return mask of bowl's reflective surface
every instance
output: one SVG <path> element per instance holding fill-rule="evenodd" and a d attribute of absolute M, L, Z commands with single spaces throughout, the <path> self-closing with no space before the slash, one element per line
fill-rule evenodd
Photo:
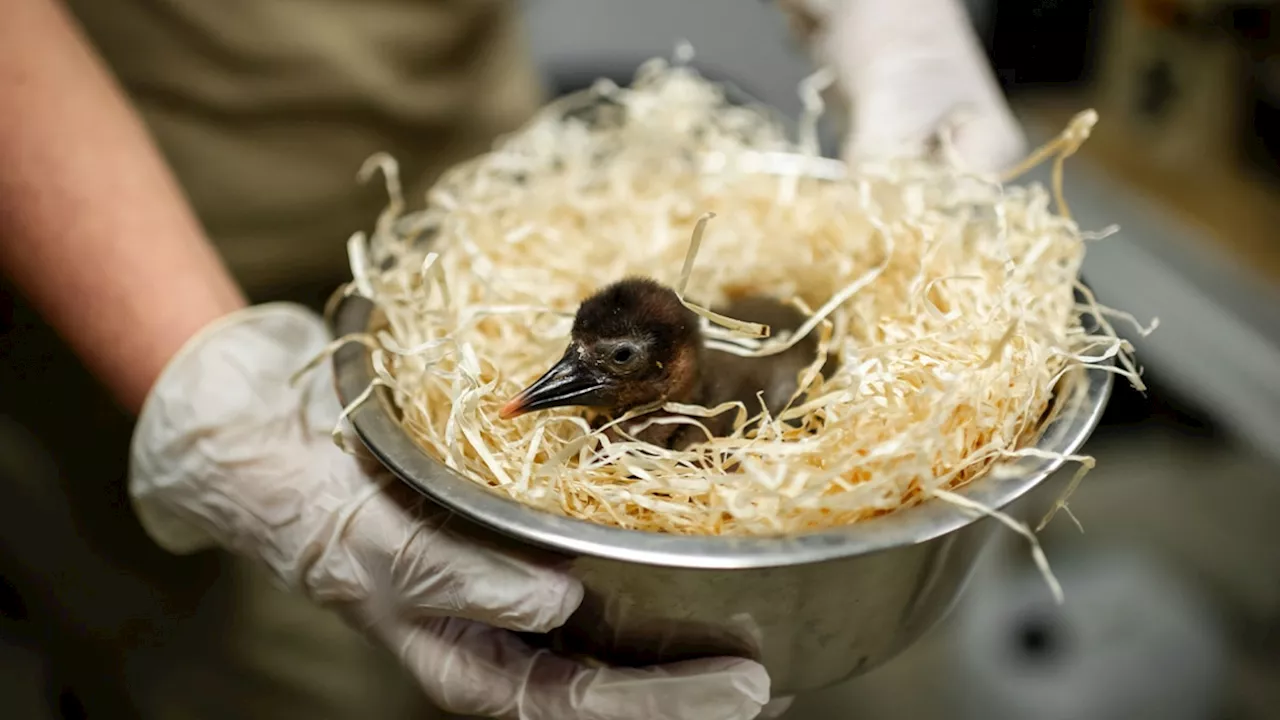
<path fill-rule="evenodd" d="M 452 472 L 429 456 L 399 427 L 389 395 L 381 388 L 349 417 L 363 442 L 391 471 L 429 498 L 467 521 L 466 531 L 496 543 L 538 548 L 568 556 L 588 591 L 581 608 L 551 641 L 566 651 L 587 653 L 617 663 L 640 664 L 727 653 L 757 658 L 769 669 L 776 696 L 827 686 L 877 666 L 897 654 L 938 621 L 955 602 L 995 522 L 938 500 L 844 528 L 788 538 L 681 537 L 607 527 L 535 510 L 489 491 Z M 1017 471 L 979 479 L 956 493 L 1025 521 L 1038 521 L 1062 491 L 1061 459 L 1025 458 L 1009 466 Z M 1093 369 L 1074 376 L 1067 409 L 1044 430 L 1036 446 L 1065 454 L 1075 452 L 1098 424 L 1112 386 L 1112 374 Z M 337 392 L 345 405 L 364 392 L 373 376 L 369 350 L 352 342 L 334 354 Z M 367 332 L 374 317 L 371 302 L 350 296 L 335 305 L 332 320 L 335 335 Z"/>

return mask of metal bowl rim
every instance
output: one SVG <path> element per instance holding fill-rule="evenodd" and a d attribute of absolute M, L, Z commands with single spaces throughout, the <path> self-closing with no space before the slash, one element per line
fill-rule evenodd
<path fill-rule="evenodd" d="M 755 569 L 815 563 L 874 553 L 930 541 L 984 518 L 979 514 L 936 499 L 846 526 L 787 537 L 684 536 L 618 528 L 566 517 L 518 503 L 464 478 L 430 456 L 406 433 L 392 415 L 390 395 L 380 386 L 372 397 L 347 416 L 363 445 L 392 473 L 437 504 L 477 524 L 512 539 L 560 554 L 601 558 L 628 563 L 694 569 Z M 1085 394 L 1075 412 L 1065 411 L 1044 429 L 1035 447 L 1064 455 L 1075 454 L 1099 424 L 1113 385 L 1113 374 L 1106 367 L 1081 370 Z M 953 492 L 997 510 L 1025 495 L 1064 465 L 1063 458 L 1026 457 L 1012 463 L 1020 473 L 998 478 L 988 473 Z M 370 350 L 361 343 L 347 343 L 334 354 L 333 367 L 338 397 L 345 407 L 364 392 L 374 377 Z M 331 328 L 336 337 L 366 332 L 375 306 L 367 299 L 353 295 L 340 298 L 331 307 Z"/>

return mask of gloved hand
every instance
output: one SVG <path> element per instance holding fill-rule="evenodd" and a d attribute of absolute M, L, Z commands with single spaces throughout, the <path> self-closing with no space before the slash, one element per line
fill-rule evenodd
<path fill-rule="evenodd" d="M 204 329 L 169 363 L 144 405 L 133 439 L 130 489 L 138 515 L 150 534 L 171 552 L 186 553 L 217 545 L 260 560 L 289 586 L 340 612 L 393 648 L 436 703 L 451 712 L 526 720 L 747 720 L 755 718 L 769 697 L 769 680 L 761 665 L 742 659 L 709 659 L 641 669 L 592 668 L 528 647 L 510 630 L 544 632 L 562 624 L 578 605 L 584 591 L 577 581 L 549 562 L 516 557 L 470 543 L 450 531 L 446 517 L 377 466 L 343 453 L 329 436 L 341 410 L 329 374 L 320 369 L 293 388 L 288 379 L 331 340 L 319 316 L 295 305 L 266 305 L 240 311 Z"/>
<path fill-rule="evenodd" d="M 845 158 L 853 161 L 898 153 L 921 154 L 929 149 L 935 134 L 944 123 L 952 124 L 952 142 L 961 160 L 974 169 L 991 172 L 1004 169 L 1021 160 L 1026 148 L 1025 136 L 1001 93 L 961 0 L 778 0 L 810 43 L 816 61 L 835 71 L 837 87 L 849 107 L 849 132 L 844 149 Z"/>

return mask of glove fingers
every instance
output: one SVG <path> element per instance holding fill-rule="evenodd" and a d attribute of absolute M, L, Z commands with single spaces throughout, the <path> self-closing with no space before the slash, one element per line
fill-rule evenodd
<path fill-rule="evenodd" d="M 753 720 L 768 699 L 769 678 L 761 666 L 748 660 L 725 658 L 701 660 L 644 668 L 595 668 L 530 647 L 512 633 L 461 619 L 437 619 L 419 624 L 401 622 L 380 626 L 379 631 L 436 701 L 449 711 L 510 720 L 636 720 Z"/>
<path fill-rule="evenodd" d="M 790 708 L 794 701 L 795 696 L 784 696 L 772 700 L 765 705 L 755 720 L 777 720 L 783 716 Z"/>
<path fill-rule="evenodd" d="M 580 582 L 560 567 L 518 556 L 457 536 L 446 527 L 431 529 L 424 525 L 397 559 L 396 577 L 403 602 L 426 614 L 439 612 L 478 621 L 495 627 L 528 632 L 546 632 L 562 625 L 581 603 L 584 591 Z M 435 556 L 431 563 L 421 560 L 429 552 Z"/>
<path fill-rule="evenodd" d="M 452 530 L 446 513 L 424 503 L 422 498 L 390 477 L 382 479 L 383 489 L 372 488 L 349 516 L 337 542 L 330 542 L 311 569 L 312 587 L 338 587 L 341 596 L 331 599 L 359 601 L 363 598 L 392 598 L 395 606 L 363 608 L 371 623 L 378 621 L 373 615 L 419 619 L 442 616 L 460 617 L 511 630 L 545 632 L 563 624 L 581 602 L 583 589 L 579 581 L 553 562 L 523 557 L 485 545 Z"/>

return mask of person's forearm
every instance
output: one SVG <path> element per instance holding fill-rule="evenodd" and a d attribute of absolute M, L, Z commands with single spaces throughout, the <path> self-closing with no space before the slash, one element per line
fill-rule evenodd
<path fill-rule="evenodd" d="M 126 409 L 136 412 L 161 369 L 186 340 L 208 323 L 246 303 L 209 243 L 139 120 L 108 73 L 55 0 L 0 0 L 0 95 L 6 102 L 0 117 L 0 267 Z"/>

